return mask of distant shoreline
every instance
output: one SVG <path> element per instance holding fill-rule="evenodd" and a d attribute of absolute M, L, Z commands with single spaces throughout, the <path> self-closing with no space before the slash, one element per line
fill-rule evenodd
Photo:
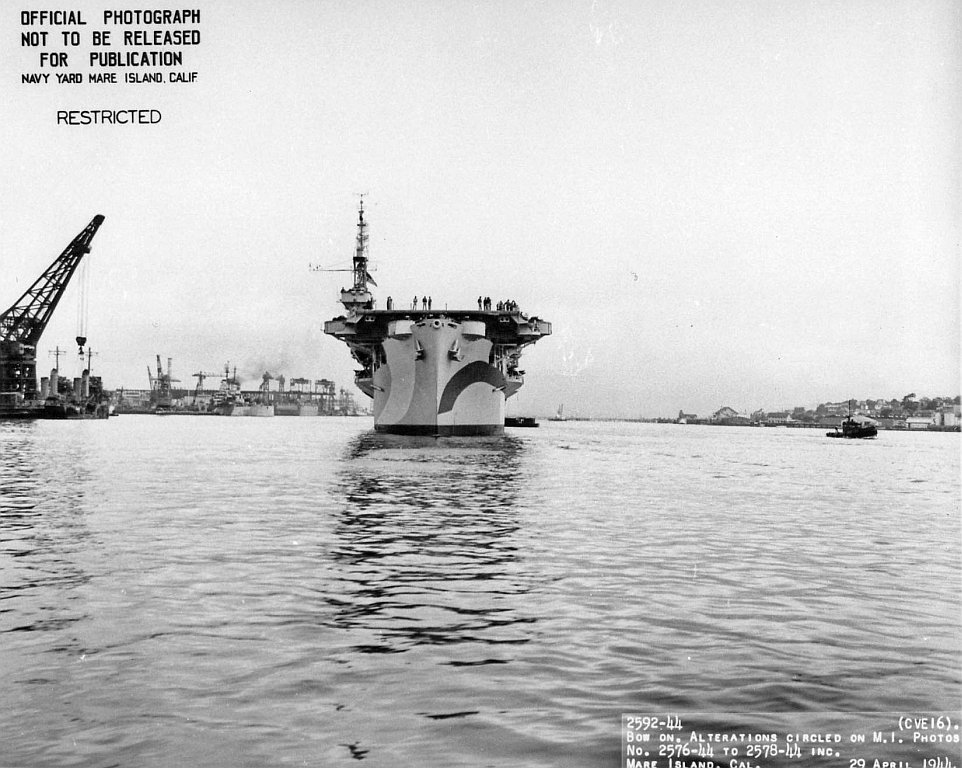
<path fill-rule="evenodd" d="M 738 423 L 715 422 L 706 420 L 680 422 L 671 418 L 635 418 L 601 417 L 592 418 L 584 417 L 564 418 L 565 422 L 613 422 L 675 424 L 679 426 L 709 426 L 714 427 L 731 426 L 751 428 L 786 429 L 833 429 L 838 425 L 834 423 L 816 424 L 804 424 L 800 423 L 790 424 Z M 923 428 L 917 427 L 893 426 L 878 424 L 878 430 L 883 431 L 906 432 L 961 432 L 960 425 L 952 426 L 927 425 Z"/>

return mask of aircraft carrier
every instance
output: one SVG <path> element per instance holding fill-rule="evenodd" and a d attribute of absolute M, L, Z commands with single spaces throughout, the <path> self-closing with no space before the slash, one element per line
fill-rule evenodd
<path fill-rule="evenodd" d="M 419 309 L 416 296 L 411 308 L 397 309 L 389 303 L 387 309 L 377 309 L 368 283 L 374 284 L 368 271 L 367 244 L 368 236 L 362 197 L 359 210 L 351 289 L 341 289 L 341 300 L 347 312 L 325 323 L 324 332 L 346 343 L 360 367 L 354 375 L 357 388 L 373 399 L 375 431 L 399 434 L 445 436 L 474 436 L 503 434 L 505 418 L 505 402 L 522 387 L 524 371 L 518 369 L 523 348 L 551 333 L 551 323 L 520 311 L 513 302 L 499 302 L 493 309 L 490 299 L 478 299 L 478 309 L 436 310 L 423 298 Z"/>

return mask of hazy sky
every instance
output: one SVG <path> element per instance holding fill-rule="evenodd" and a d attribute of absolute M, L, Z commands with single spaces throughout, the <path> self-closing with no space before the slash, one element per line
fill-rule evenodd
<path fill-rule="evenodd" d="M 71 71 L 88 75 L 89 32 L 111 28 L 118 43 L 124 27 L 104 26 L 101 13 L 118 3 L 76 1 L 88 22 L 77 50 L 56 42 L 65 27 L 23 27 L 20 11 L 56 3 L 5 3 L 0 15 L 0 311 L 12 304 L 96 213 L 107 216 L 91 253 L 88 337 L 107 387 L 144 387 L 156 354 L 174 359 L 174 374 L 193 386 L 193 371 L 218 371 L 230 360 L 254 387 L 265 370 L 353 386 L 349 351 L 321 331 L 322 323 L 343 311 L 335 297 L 349 275 L 309 272 L 309 265 L 350 266 L 358 192 L 366 192 L 379 303 L 430 293 L 435 307 L 473 307 L 478 294 L 517 300 L 524 310 L 553 321 L 555 333 L 524 353 L 526 384 L 513 410 L 546 415 L 564 401 L 569 414 L 633 416 L 708 414 L 726 404 L 747 412 L 849 398 L 959 394 L 960 135 L 962 120 L 962 5 L 936 1 L 578 2 L 151 2 L 149 7 L 199 7 L 201 45 L 183 48 L 185 70 L 199 73 L 194 84 L 21 84 L 21 73 L 58 71 L 39 65 L 41 50 L 69 52 Z M 164 119 L 154 126 L 63 126 L 56 123 L 56 110 L 158 108 Z M 39 369 L 54 346 L 74 348 L 78 286 L 72 284 L 43 339 Z M 20 46 L 22 31 L 48 29 L 48 49 Z"/>

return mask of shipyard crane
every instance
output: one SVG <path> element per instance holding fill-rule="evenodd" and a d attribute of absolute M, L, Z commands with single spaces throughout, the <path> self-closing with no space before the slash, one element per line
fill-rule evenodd
<path fill-rule="evenodd" d="M 156 376 L 153 376 L 148 365 L 148 375 L 151 387 L 150 401 L 155 407 L 168 408 L 172 405 L 173 389 L 172 384 L 181 381 L 172 377 L 172 358 L 168 358 L 168 365 L 166 374 L 163 370 L 160 354 L 156 355 L 156 363 L 157 369 Z"/>
<path fill-rule="evenodd" d="M 203 384 L 206 378 L 221 375 L 218 373 L 212 372 L 198 371 L 191 375 L 197 379 L 197 383 L 195 389 L 195 394 L 203 390 Z"/>
<path fill-rule="evenodd" d="M 274 376 L 268 372 L 264 372 L 262 379 L 262 383 L 259 389 L 266 394 L 269 393 L 269 381 L 274 380 Z"/>
<path fill-rule="evenodd" d="M 333 415 L 334 411 L 335 397 L 335 382 L 325 379 L 321 379 L 314 382 L 314 393 L 319 396 L 320 406 L 321 412 L 327 415 Z"/>
<path fill-rule="evenodd" d="M 82 259 L 91 249 L 91 242 L 104 220 L 104 216 L 96 215 L 91 221 L 13 305 L 0 315 L 0 394 L 11 394 L 19 400 L 33 400 L 37 398 L 36 353 L 39 340 L 66 288 Z"/>

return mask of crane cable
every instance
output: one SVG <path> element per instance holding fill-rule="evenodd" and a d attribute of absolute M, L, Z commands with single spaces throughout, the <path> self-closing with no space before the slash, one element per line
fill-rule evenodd
<path fill-rule="evenodd" d="M 83 369 L 84 347 L 87 341 L 88 307 L 89 282 L 90 278 L 89 271 L 89 259 L 83 259 L 80 265 L 77 324 L 77 334 L 76 341 L 78 345 L 78 353 L 81 363 Z"/>

